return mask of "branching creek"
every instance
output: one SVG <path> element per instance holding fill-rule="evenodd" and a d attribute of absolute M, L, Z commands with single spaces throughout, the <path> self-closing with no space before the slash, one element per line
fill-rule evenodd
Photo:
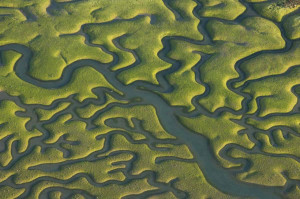
<path fill-rule="evenodd" d="M 137 65 L 142 62 L 134 51 L 123 47 L 119 44 L 120 39 L 126 35 L 120 37 L 113 40 L 114 45 L 121 50 L 132 53 L 136 60 L 134 64 L 112 72 L 111 68 L 118 63 L 118 56 L 114 53 L 107 50 L 103 46 L 90 43 L 88 35 L 84 33 L 83 26 L 77 34 L 84 35 L 86 45 L 97 46 L 114 57 L 111 63 L 105 64 L 89 59 L 78 60 L 66 66 L 60 78 L 56 80 L 44 81 L 31 77 L 28 72 L 30 67 L 29 63 L 33 53 L 28 47 L 18 44 L 9 44 L 0 47 L 0 51 L 13 50 L 23 55 L 14 66 L 14 70 L 17 76 L 24 81 L 39 87 L 50 89 L 56 89 L 68 84 L 75 70 L 79 68 L 89 66 L 101 73 L 112 86 L 123 93 L 122 95 L 105 88 L 96 88 L 92 91 L 97 95 L 99 99 L 88 99 L 80 103 L 74 99 L 74 95 L 61 99 L 56 100 L 50 105 L 42 105 L 38 104 L 26 105 L 17 97 L 10 96 L 4 92 L 0 92 L 0 100 L 12 100 L 19 106 L 25 108 L 26 112 L 16 114 L 19 116 L 32 118 L 25 126 L 29 130 L 36 128 L 43 133 L 43 136 L 31 139 L 27 150 L 23 153 L 17 153 L 16 149 L 18 142 L 13 142 L 12 147 L 13 160 L 5 167 L 0 170 L 8 170 L 22 157 L 32 152 L 33 146 L 41 144 L 42 150 L 52 147 L 58 148 L 64 153 L 64 157 L 69 157 L 68 151 L 60 146 L 65 143 L 76 145 L 80 143 L 67 141 L 63 136 L 54 144 L 46 144 L 42 141 L 49 137 L 49 133 L 43 126 L 56 120 L 60 115 L 69 113 L 73 116 L 72 120 L 80 120 L 86 122 L 88 130 L 95 128 L 93 121 L 106 111 L 116 106 L 127 107 L 138 105 L 150 105 L 154 107 L 158 118 L 165 131 L 177 139 L 162 140 L 151 137 L 151 133 L 144 131 L 138 119 L 133 119 L 136 131 L 143 134 L 148 139 L 139 141 L 134 140 L 125 132 L 129 127 L 125 120 L 118 118 L 117 122 L 125 131 L 113 131 L 105 135 L 100 136 L 96 139 L 105 138 L 104 149 L 97 151 L 82 159 L 74 160 L 68 160 L 59 164 L 48 164 L 36 166 L 28 169 L 38 169 L 46 171 L 57 170 L 62 166 L 81 161 L 97 161 L 100 155 L 110 150 L 110 138 L 115 134 L 122 134 L 132 143 L 144 143 L 154 150 L 169 150 L 162 148 L 156 148 L 154 143 L 186 144 L 194 158 L 190 160 L 180 159 L 180 161 L 196 162 L 208 182 L 221 192 L 234 196 L 267 199 L 278 199 L 283 197 L 284 187 L 265 186 L 243 182 L 236 179 L 235 175 L 240 172 L 246 170 L 249 164 L 246 160 L 237 160 L 230 158 L 227 154 L 228 150 L 234 148 L 251 153 L 265 154 L 260 149 L 259 143 L 253 138 L 254 127 L 248 126 L 245 122 L 246 118 L 265 119 L 273 115 L 269 115 L 263 118 L 258 118 L 257 114 L 247 115 L 248 105 L 253 96 L 242 92 L 243 87 L 234 88 L 233 84 L 246 78 L 240 67 L 242 63 L 264 53 L 283 53 L 290 50 L 294 42 L 286 37 L 281 23 L 276 23 L 281 32 L 286 44 L 284 48 L 279 50 L 268 50 L 255 53 L 238 61 L 234 66 L 240 77 L 228 81 L 227 86 L 230 90 L 245 98 L 242 103 L 242 109 L 236 111 L 226 107 L 220 108 L 213 112 L 208 111 L 197 103 L 201 98 L 207 96 L 210 91 L 209 85 L 202 81 L 198 70 L 204 62 L 211 58 L 211 55 L 201 54 L 201 59 L 192 69 L 195 73 L 196 81 L 205 87 L 205 93 L 194 97 L 192 102 L 196 109 L 191 112 L 187 112 L 181 107 L 170 106 L 167 101 L 162 98 L 159 93 L 171 92 L 174 88 L 168 83 L 166 76 L 178 70 L 182 66 L 179 62 L 166 56 L 170 49 L 170 40 L 181 40 L 200 45 L 213 45 L 214 43 L 207 32 L 205 27 L 208 21 L 212 19 L 229 22 L 221 19 L 200 17 L 198 13 L 202 6 L 200 2 L 196 1 L 197 5 L 192 12 L 200 21 L 197 29 L 205 37 L 201 42 L 182 37 L 164 37 L 162 41 L 164 48 L 157 54 L 161 59 L 172 64 L 170 68 L 156 74 L 159 86 L 140 81 L 125 85 L 116 78 L 121 72 Z M 179 122 L 178 117 L 195 117 L 201 115 L 212 117 L 217 117 L 224 112 L 228 112 L 238 115 L 243 115 L 242 119 L 234 122 L 247 127 L 246 133 L 251 141 L 255 142 L 256 147 L 250 151 L 238 145 L 228 144 L 220 151 L 220 156 L 230 161 L 241 163 L 242 167 L 231 169 L 223 168 L 218 161 L 210 145 L 209 139 L 202 135 L 191 130 Z M 67 180 L 60 180 L 49 177 L 40 177 L 31 182 L 19 185 L 14 184 L 12 177 L 0 183 L 2 185 L 8 185 L 15 188 L 27 188 L 20 198 L 24 198 L 30 193 L 32 185 L 41 181 L 51 181 L 63 184 L 71 182 L 81 177 L 85 178 L 94 186 L 99 187 L 111 184 L 124 184 L 130 181 L 147 177 L 149 184 L 159 188 L 139 194 L 127 196 L 123 198 L 145 198 L 153 195 L 170 191 L 178 198 L 189 198 L 189 194 L 175 188 L 173 184 L 178 178 L 166 183 L 156 182 L 156 177 L 154 171 L 145 171 L 138 175 L 130 174 L 131 165 L 137 156 L 130 151 L 119 151 L 109 155 L 126 153 L 132 154 L 134 158 L 127 162 L 121 162 L 127 165 L 125 169 L 121 169 L 127 178 L 124 182 L 110 181 L 103 183 L 96 183 L 89 175 L 82 173 L 78 174 Z M 128 104 L 112 103 L 103 110 L 96 112 L 91 118 L 85 119 L 77 117 L 74 108 L 83 107 L 91 103 L 98 105 L 106 103 L 106 93 L 117 99 L 129 102 Z M 62 102 L 71 102 L 71 106 L 63 111 L 56 114 L 48 121 L 39 121 L 34 111 L 37 107 L 50 110 L 58 106 Z M 74 193 L 80 193 L 86 198 L 95 198 L 88 193 L 81 190 L 70 190 L 60 187 L 53 187 L 43 190 L 39 197 L 46 198 L 50 191 L 56 190 L 63 193 L 63 198 L 67 198 Z M 231 23 L 239 24 L 244 19 L 250 17 L 262 17 L 253 8 L 251 3 L 241 0 L 239 1 L 248 9 Z M 173 12 L 177 20 L 182 20 L 182 16 L 165 0 L 165 5 Z M 6 150 L 8 137 L 0 141 L 4 146 L 1 151 Z M 298 103 L 290 114 L 299 113 L 300 103 Z M 298 134 L 287 127 L 282 127 L 283 130 Z M 113 122 L 106 121 L 108 126 L 117 125 Z M 299 162 L 299 158 L 291 157 Z"/>

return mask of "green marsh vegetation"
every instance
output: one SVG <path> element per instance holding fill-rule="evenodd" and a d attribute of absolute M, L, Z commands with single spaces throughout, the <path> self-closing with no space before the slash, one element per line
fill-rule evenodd
<path fill-rule="evenodd" d="M 114 199 L 143 198 L 190 199 L 207 198 L 287 198 L 296 199 L 300 197 L 299 184 L 299 165 L 300 81 L 300 30 L 299 1 L 230 0 L 49 0 L 0 0 L 0 194 L 5 198 L 109 198 Z"/>

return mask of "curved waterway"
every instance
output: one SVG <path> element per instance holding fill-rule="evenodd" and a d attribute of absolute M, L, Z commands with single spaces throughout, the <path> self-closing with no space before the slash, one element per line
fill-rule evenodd
<path fill-rule="evenodd" d="M 88 59 L 76 61 L 66 67 L 60 79 L 48 81 L 44 81 L 33 78 L 28 74 L 29 64 L 32 53 L 26 46 L 15 44 L 10 44 L 5 46 L 0 47 L 0 50 L 13 50 L 22 54 L 21 59 L 16 64 L 14 70 L 19 78 L 27 82 L 37 86 L 49 89 L 59 88 L 67 84 L 70 80 L 74 71 L 80 67 L 91 66 L 102 74 L 112 86 L 124 93 L 124 98 L 128 99 L 137 98 L 141 98 L 145 104 L 152 105 L 155 109 L 160 122 L 164 129 L 170 134 L 174 136 L 180 141 L 188 146 L 196 161 L 200 169 L 203 173 L 207 181 L 219 190 L 225 193 L 236 196 L 245 197 L 249 197 L 269 199 L 276 199 L 282 198 L 278 195 L 280 191 L 279 187 L 267 187 L 238 181 L 235 177 L 231 175 L 229 171 L 220 166 L 209 144 L 209 140 L 200 134 L 194 132 L 183 126 L 178 120 L 176 114 L 177 110 L 173 107 L 168 105 L 168 103 L 155 93 L 147 90 L 142 90 L 138 88 L 139 84 L 131 85 L 125 85 L 118 81 L 114 72 L 109 69 L 108 65 L 103 64 L 96 61 Z"/>

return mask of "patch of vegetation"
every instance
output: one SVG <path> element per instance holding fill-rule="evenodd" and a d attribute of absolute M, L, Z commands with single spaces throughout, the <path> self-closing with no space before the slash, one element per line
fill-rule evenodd
<path fill-rule="evenodd" d="M 282 0 L 278 2 L 277 1 L 276 5 L 282 7 L 294 8 L 298 6 L 299 4 L 300 6 L 300 0 Z"/>

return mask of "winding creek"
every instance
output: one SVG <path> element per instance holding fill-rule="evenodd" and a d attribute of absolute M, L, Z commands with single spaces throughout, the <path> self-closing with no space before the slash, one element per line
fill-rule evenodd
<path fill-rule="evenodd" d="M 91 66 L 105 77 L 108 82 L 115 88 L 123 93 L 123 95 L 113 94 L 118 98 L 130 101 L 136 98 L 142 99 L 140 104 L 146 104 L 155 107 L 157 116 L 161 124 L 166 131 L 177 138 L 178 142 L 187 145 L 193 155 L 195 160 L 206 179 L 210 184 L 219 190 L 232 196 L 245 197 L 249 197 L 265 199 L 277 199 L 281 198 L 282 187 L 271 187 L 263 186 L 242 182 L 236 179 L 234 175 L 227 169 L 223 168 L 218 162 L 213 152 L 208 139 L 202 135 L 192 131 L 180 123 L 178 119 L 179 116 L 191 117 L 195 117 L 202 114 L 211 117 L 216 117 L 223 112 L 230 112 L 234 114 L 245 114 L 247 111 L 247 103 L 252 99 L 251 96 L 241 92 L 242 88 L 233 88 L 233 84 L 244 79 L 245 75 L 239 68 L 242 63 L 264 53 L 280 53 L 287 52 L 294 43 L 285 36 L 281 23 L 276 24 L 281 31 L 286 44 L 285 49 L 260 51 L 238 61 L 235 66 L 236 70 L 239 74 L 239 78 L 227 81 L 227 85 L 230 90 L 244 97 L 242 109 L 237 111 L 232 110 L 228 108 L 221 108 L 212 113 L 198 106 L 196 102 L 202 97 L 209 93 L 209 86 L 199 79 L 197 81 L 206 87 L 205 95 L 195 96 L 193 100 L 196 110 L 190 113 L 181 112 L 178 108 L 170 106 L 161 96 L 153 91 L 164 92 L 168 92 L 172 91 L 172 87 L 167 81 L 165 76 L 177 70 L 181 66 L 176 60 L 172 60 L 166 57 L 166 55 L 170 49 L 168 44 L 171 39 L 181 39 L 196 44 L 206 44 L 213 45 L 213 41 L 206 32 L 205 25 L 209 19 L 201 17 L 197 14 L 202 5 L 196 1 L 198 5 L 193 12 L 200 21 L 198 29 L 204 36 L 204 41 L 194 41 L 186 38 L 174 37 L 165 37 L 162 41 L 164 47 L 158 55 L 162 59 L 172 64 L 172 67 L 157 74 L 157 78 L 161 85 L 156 86 L 143 82 L 138 82 L 128 85 L 123 84 L 115 77 L 125 69 L 114 71 L 110 69 L 118 60 L 118 56 L 112 53 L 114 60 L 108 64 L 104 64 L 94 60 L 89 59 L 79 60 L 65 67 L 61 77 L 57 80 L 45 81 L 36 79 L 30 76 L 28 72 L 30 67 L 29 64 L 33 53 L 28 47 L 18 44 L 12 44 L 1 46 L 0 51 L 13 50 L 22 54 L 22 56 L 17 62 L 14 68 L 15 73 L 20 79 L 36 86 L 48 89 L 55 89 L 60 88 L 69 83 L 75 70 L 82 67 Z M 239 23 L 247 17 L 259 16 L 247 2 L 241 1 L 247 8 L 247 11 L 237 18 L 234 22 Z M 211 57 L 206 54 L 192 70 L 196 72 L 198 67 Z M 185 198 L 188 196 L 177 190 L 171 188 L 173 193 L 179 198 Z M 147 175 L 154 176 L 150 173 L 144 173 L 137 177 L 133 177 L 127 172 L 126 176 L 131 179 L 140 178 Z M 125 50 L 134 54 L 134 51 L 123 48 L 119 45 L 118 39 L 114 39 L 114 44 L 122 50 Z M 138 65 L 141 62 L 135 54 L 136 61 L 131 67 Z M 181 20 L 180 14 L 173 10 L 177 20 Z M 11 181 L 6 183 L 13 187 L 20 187 L 20 185 L 15 185 Z M 38 139 L 31 141 L 31 146 L 41 140 L 39 137 Z M 90 123 L 99 115 L 95 115 L 86 122 Z M 64 192 L 68 192 L 62 188 L 52 188 Z M 40 197 L 47 195 L 47 190 L 44 190 Z M 93 198 L 87 193 L 83 193 L 86 198 Z M 158 184 L 157 186 L 167 189 L 164 184 Z M 13 152 L 15 157 L 24 155 Z M 89 43 L 87 34 L 86 36 L 86 44 L 93 45 Z M 103 185 L 98 185 L 89 180 L 94 186 L 105 186 Z M 9 98 L 5 95 L 0 95 L 0 98 Z M 110 147 L 107 141 L 105 151 Z M 46 180 L 47 178 L 41 178 L 34 181 Z M 73 176 L 74 179 L 85 174 L 77 174 L 80 176 Z M 50 178 L 47 180 L 56 181 L 60 181 Z M 155 184 L 155 179 L 152 179 L 152 183 Z M 147 196 L 147 194 L 139 197 L 142 198 Z M 51 169 L 46 166 L 45 170 Z M 243 116 L 246 117 L 256 117 L 254 116 Z M 15 101 L 15 97 L 10 98 Z M 42 129 L 42 124 L 38 127 Z M 120 183 L 118 182 L 108 182 L 111 183 Z M 27 191 L 24 195 L 29 194 Z M 34 107 L 39 105 L 31 105 Z M 67 101 L 71 99 L 64 99 Z M 78 34 L 84 34 L 83 32 Z M 165 2 L 166 5 L 170 6 Z"/>

